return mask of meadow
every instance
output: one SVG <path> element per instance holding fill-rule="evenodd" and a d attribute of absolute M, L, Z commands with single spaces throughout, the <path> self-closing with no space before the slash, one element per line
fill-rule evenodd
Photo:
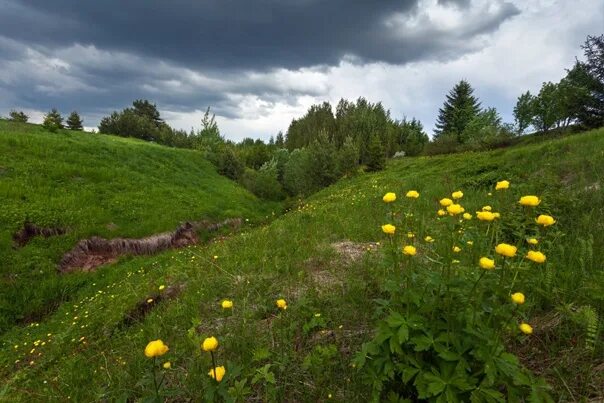
<path fill-rule="evenodd" d="M 10 157 L 0 162 L 0 195 L 10 203 L 2 216 L 2 256 L 10 256 L 3 270 L 6 309 L 23 314 L 29 300 L 40 308 L 56 294 L 39 290 L 46 286 L 67 295 L 39 320 L 5 329 L 0 352 L 1 401 L 155 401 L 159 398 L 171 401 L 414 401 L 597 401 L 603 397 L 604 350 L 601 337 L 604 306 L 604 275 L 600 260 L 604 244 L 604 193 L 600 190 L 604 173 L 604 133 L 602 129 L 563 138 L 486 152 L 390 160 L 385 171 L 347 178 L 299 203 L 284 215 L 270 219 L 279 206 L 262 203 L 214 172 L 191 151 L 175 150 L 131 140 L 59 132 L 55 137 L 28 129 L 22 133 L 0 126 L 0 155 Z M 240 231 L 205 243 L 152 256 L 127 257 L 93 272 L 56 276 L 53 264 L 75 240 L 92 234 L 138 236 L 173 228 L 177 222 L 201 215 L 213 217 L 249 216 L 252 222 Z M 27 217 L 48 225 L 65 224 L 74 231 L 55 238 L 37 239 L 18 252 L 9 248 L 9 235 Z M 524 195 L 536 195 L 535 206 L 523 206 L 518 202 Z M 540 215 L 552 216 L 555 223 L 545 226 L 534 221 Z M 498 218 L 479 220 L 477 212 L 500 213 Z M 526 258 L 531 250 L 543 252 L 547 260 Z M 61 152 L 65 155 L 50 166 L 39 165 Z M 208 374 L 213 367 L 225 367 L 214 378 Z M 387 192 L 396 193 L 396 200 L 384 202 Z M 509 181 L 508 188 L 495 190 L 500 181 Z M 117 231 L 106 229 L 109 222 L 117 224 Z"/>

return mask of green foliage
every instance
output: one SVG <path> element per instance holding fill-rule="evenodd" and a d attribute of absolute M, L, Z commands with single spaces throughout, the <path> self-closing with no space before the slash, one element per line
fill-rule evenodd
<path fill-rule="evenodd" d="M 28 121 L 29 117 L 22 111 L 11 110 L 9 114 L 9 119 L 14 122 L 22 123 L 26 123 Z"/>
<path fill-rule="evenodd" d="M 337 153 L 337 169 L 338 173 L 345 176 L 349 176 L 353 174 L 358 170 L 359 158 L 359 148 L 351 137 L 347 137 L 339 151 Z"/>
<path fill-rule="evenodd" d="M 368 146 L 367 151 L 367 165 L 368 171 L 377 171 L 382 170 L 385 166 L 386 159 L 383 147 L 381 142 L 378 136 L 374 135 L 371 140 Z"/>
<path fill-rule="evenodd" d="M 262 166 L 260 170 L 256 171 L 248 168 L 246 168 L 241 181 L 244 187 L 259 197 L 268 200 L 280 200 L 284 199 L 285 195 L 281 184 L 278 180 L 278 171 L 275 161 L 271 161 Z"/>
<path fill-rule="evenodd" d="M 83 122 L 79 114 L 75 111 L 73 111 L 69 116 L 67 120 L 66 119 L 67 128 L 71 130 L 79 130 L 79 131 L 83 130 Z"/>
<path fill-rule="evenodd" d="M 530 127 L 533 121 L 534 113 L 534 98 L 531 93 L 528 91 L 522 94 L 518 99 L 513 111 L 518 134 L 523 134 L 528 127 Z"/>
<path fill-rule="evenodd" d="M 289 161 L 285 164 L 283 178 L 284 187 L 290 195 L 309 195 L 318 190 L 313 177 L 312 174 L 313 163 L 311 153 L 306 149 L 296 149 L 290 153 Z"/>
<path fill-rule="evenodd" d="M 63 119 L 61 115 L 56 108 L 54 108 L 44 116 L 43 127 L 47 130 L 51 132 L 55 132 L 58 130 L 63 128 Z"/>
<path fill-rule="evenodd" d="M 335 132 L 336 122 L 329 102 L 325 102 L 319 105 L 312 105 L 307 112 L 302 118 L 293 120 L 288 129 L 285 144 L 290 151 L 299 148 L 305 147 L 311 144 L 315 137 L 322 133 L 328 133 L 331 135 Z"/>
<path fill-rule="evenodd" d="M 439 113 L 437 119 L 435 133 L 435 138 L 445 135 L 455 135 L 459 144 L 464 144 L 463 134 L 466 127 L 480 112 L 480 103 L 477 98 L 473 95 L 473 89 L 467 80 L 462 80 L 456 84 L 446 97 L 443 107 L 439 109 Z"/>

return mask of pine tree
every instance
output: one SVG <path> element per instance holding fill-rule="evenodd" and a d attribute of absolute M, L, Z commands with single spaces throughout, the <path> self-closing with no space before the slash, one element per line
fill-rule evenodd
<path fill-rule="evenodd" d="M 436 123 L 435 138 L 445 135 L 454 135 L 460 144 L 464 142 L 462 135 L 466 126 L 480 111 L 480 104 L 477 98 L 473 94 L 473 89 L 467 81 L 461 80 L 449 93 L 446 97 L 443 107 L 439 111 L 439 115 Z"/>
<path fill-rule="evenodd" d="M 283 133 L 280 131 L 279 131 L 276 137 L 275 144 L 277 147 L 278 148 L 284 148 L 285 144 Z"/>
<path fill-rule="evenodd" d="M 385 154 L 383 145 L 381 140 L 379 136 L 374 134 L 371 138 L 367 148 L 367 167 L 369 171 L 378 171 L 383 169 L 385 165 Z"/>
<path fill-rule="evenodd" d="M 66 121 L 67 127 L 71 130 L 79 130 L 79 131 L 83 130 L 83 122 L 80 116 L 77 112 L 78 111 L 73 111 L 69 116 Z"/>
<path fill-rule="evenodd" d="M 43 127 L 51 132 L 55 132 L 59 129 L 63 129 L 63 118 L 56 108 L 54 108 L 44 116 Z"/>

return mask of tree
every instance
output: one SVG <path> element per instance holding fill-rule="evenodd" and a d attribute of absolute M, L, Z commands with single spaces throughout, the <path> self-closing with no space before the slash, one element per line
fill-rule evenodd
<path fill-rule="evenodd" d="M 313 162 L 309 151 L 305 148 L 296 149 L 290 153 L 289 159 L 285 165 L 283 177 L 283 183 L 286 190 L 289 194 L 294 196 L 301 195 L 308 195 L 317 190 L 315 183 L 312 176 L 312 168 Z"/>
<path fill-rule="evenodd" d="M 142 117 L 149 119 L 158 128 L 165 122 L 160 118 L 160 114 L 155 104 L 152 103 L 147 100 L 138 99 L 138 100 L 133 101 L 133 109 L 134 113 Z"/>
<path fill-rule="evenodd" d="M 83 130 L 83 123 L 81 118 L 79 114 L 75 111 L 73 111 L 69 116 L 66 121 L 67 127 L 71 130 L 79 130 L 79 131 Z"/>
<path fill-rule="evenodd" d="M 25 123 L 28 121 L 29 117 L 22 111 L 11 110 L 9 114 L 9 119 L 14 122 Z"/>
<path fill-rule="evenodd" d="M 423 126 L 419 120 L 414 118 L 411 120 L 404 119 L 398 123 L 398 140 L 399 150 L 404 151 L 406 156 L 412 156 L 419 155 L 423 150 L 425 146 L 429 141 L 429 136 L 423 131 Z"/>
<path fill-rule="evenodd" d="M 558 88 L 557 84 L 550 82 L 544 82 L 534 102 L 534 111 L 533 124 L 541 133 L 548 133 L 560 119 L 560 115 L 561 117 L 558 95 Z"/>
<path fill-rule="evenodd" d="M 382 170 L 385 166 L 385 157 L 384 148 L 380 139 L 378 135 L 373 135 L 369 143 L 367 150 L 367 154 L 368 158 L 366 163 L 369 171 L 377 171 Z"/>
<path fill-rule="evenodd" d="M 336 156 L 336 151 L 335 147 L 329 140 L 326 132 L 322 132 L 313 142 L 308 149 L 310 153 L 312 162 L 311 170 L 311 174 L 318 188 L 327 187 L 338 179 Z"/>
<path fill-rule="evenodd" d="M 463 144 L 465 140 L 463 137 L 463 132 L 467 125 L 480 111 L 480 104 L 477 98 L 473 94 L 473 89 L 469 83 L 465 80 L 460 80 L 448 94 L 442 108 L 439 109 L 439 113 L 436 124 L 435 138 L 445 134 L 450 134 L 456 136 L 458 143 Z"/>
<path fill-rule="evenodd" d="M 350 136 L 344 140 L 344 144 L 337 153 L 337 167 L 339 175 L 351 175 L 358 170 L 359 160 L 359 147 Z"/>
<path fill-rule="evenodd" d="M 523 134 L 524 132 L 532 123 L 535 112 L 534 108 L 535 102 L 535 97 L 528 91 L 519 96 L 515 107 L 513 112 L 517 130 L 518 134 Z"/>
<path fill-rule="evenodd" d="M 45 115 L 43 122 L 43 127 L 51 132 L 55 132 L 59 129 L 63 129 L 63 118 L 56 108 L 54 108 Z"/>
<path fill-rule="evenodd" d="M 275 142 L 275 146 L 278 148 L 284 148 L 285 144 L 284 136 L 283 135 L 282 131 L 279 131 L 276 137 Z"/>

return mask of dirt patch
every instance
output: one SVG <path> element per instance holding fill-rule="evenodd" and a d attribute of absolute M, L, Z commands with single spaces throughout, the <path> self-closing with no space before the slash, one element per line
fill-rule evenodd
<path fill-rule="evenodd" d="M 41 227 L 35 224 L 29 222 L 25 222 L 22 229 L 17 232 L 13 234 L 14 247 L 23 247 L 28 244 L 33 237 L 40 236 L 46 238 L 53 236 L 62 235 L 68 231 L 64 228 L 58 227 Z"/>
<path fill-rule="evenodd" d="M 147 296 L 142 300 L 138 302 L 136 306 L 127 313 L 124 317 L 121 327 L 128 327 L 140 321 L 155 307 L 161 302 L 173 299 L 180 295 L 185 288 L 185 283 L 167 286 L 164 290 Z"/>
<path fill-rule="evenodd" d="M 365 254 L 369 251 L 375 251 L 379 248 L 379 244 L 371 242 L 365 243 L 357 243 L 350 241 L 342 241 L 340 242 L 336 242 L 331 244 L 332 247 L 338 254 L 343 261 L 343 262 L 348 264 L 356 262 L 362 259 Z"/>
<path fill-rule="evenodd" d="M 162 233 L 139 239 L 123 238 L 107 239 L 95 237 L 79 241 L 72 250 L 66 253 L 59 264 L 59 272 L 66 273 L 78 270 L 83 271 L 90 271 L 102 265 L 115 262 L 122 255 L 150 255 L 165 250 L 185 247 L 200 242 L 196 231 L 201 230 L 208 232 L 213 232 L 223 227 L 230 227 L 236 230 L 241 224 L 241 219 L 229 219 L 219 223 L 210 223 L 209 221 L 187 222 L 179 226 L 175 231 Z"/>

